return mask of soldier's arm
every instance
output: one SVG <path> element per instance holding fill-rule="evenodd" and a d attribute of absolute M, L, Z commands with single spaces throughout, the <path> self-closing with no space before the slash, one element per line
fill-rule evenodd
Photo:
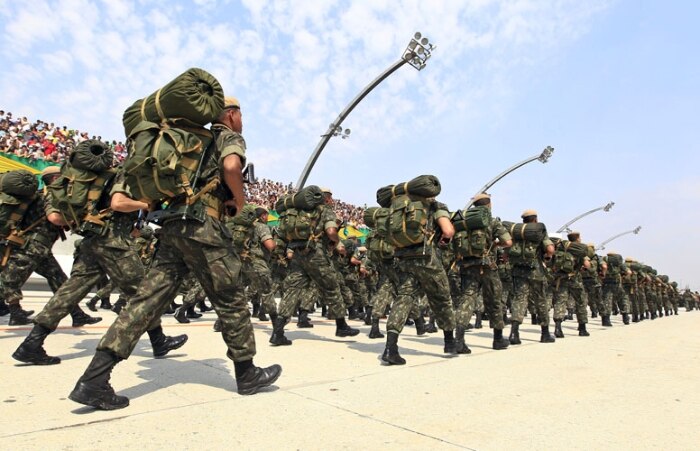
<path fill-rule="evenodd" d="M 125 194 L 120 192 L 115 192 L 112 196 L 110 203 L 110 208 L 114 211 L 125 213 L 129 213 L 140 210 L 149 210 L 149 204 L 139 201 L 132 199 Z"/>
<path fill-rule="evenodd" d="M 243 164 L 239 155 L 235 153 L 231 153 L 223 159 L 223 175 L 224 181 L 234 196 L 233 203 L 235 206 L 237 211 L 240 212 L 245 204 L 245 197 L 243 185 L 243 176 L 242 172 Z"/>
<path fill-rule="evenodd" d="M 274 239 L 270 238 L 268 239 L 263 241 L 262 243 L 266 250 L 270 252 L 271 252 L 275 249 L 276 245 L 276 243 Z"/>

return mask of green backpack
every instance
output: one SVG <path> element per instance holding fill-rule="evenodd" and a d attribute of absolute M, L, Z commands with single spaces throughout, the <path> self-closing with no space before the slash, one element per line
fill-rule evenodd
<path fill-rule="evenodd" d="M 246 204 L 234 217 L 229 220 L 229 228 L 231 232 L 234 246 L 237 250 L 242 250 L 249 249 L 251 244 L 251 239 L 253 235 L 253 224 L 257 218 L 255 214 L 256 208 L 253 204 Z"/>
<path fill-rule="evenodd" d="M 9 236 L 11 232 L 17 228 L 21 222 L 30 204 L 36 197 L 38 186 L 37 178 L 31 172 L 24 170 L 16 170 L 0 174 L 0 238 L 5 238 Z"/>
<path fill-rule="evenodd" d="M 309 241 L 317 238 L 316 230 L 319 224 L 320 217 L 322 206 L 318 206 L 312 210 L 306 210 L 294 208 L 289 208 L 280 213 L 278 229 L 281 237 L 287 242 L 304 240 Z"/>
<path fill-rule="evenodd" d="M 560 241 L 555 250 L 553 265 L 554 264 L 554 271 L 570 274 L 574 273 L 577 269 L 576 258 L 569 250 L 571 243 L 565 240 Z"/>
<path fill-rule="evenodd" d="M 458 256 L 464 258 L 482 258 L 487 257 L 491 249 L 492 241 L 490 231 L 490 226 L 492 218 L 490 208 L 486 206 L 478 206 L 465 211 L 460 214 L 460 219 L 454 221 L 455 229 L 456 233 L 454 237 L 455 243 L 455 250 Z"/>
<path fill-rule="evenodd" d="M 429 236 L 432 204 L 420 197 L 408 195 L 399 195 L 392 199 L 389 209 L 389 214 L 387 218 L 387 238 L 389 242 L 399 249 L 424 243 Z"/>
<path fill-rule="evenodd" d="M 107 208 L 101 209 L 104 191 L 116 174 L 114 169 L 109 168 L 107 161 L 111 163 L 112 152 L 107 145 L 98 141 L 92 141 L 90 145 L 76 147 L 70 157 L 62 164 L 60 174 L 51 184 L 46 187 L 52 198 L 52 206 L 59 210 L 74 232 L 88 231 L 100 234 L 107 230 L 105 220 L 112 212 Z M 92 160 L 94 164 L 90 165 L 86 163 L 92 158 L 85 153 L 100 157 Z M 103 153 L 95 155 L 101 147 Z"/>
<path fill-rule="evenodd" d="M 157 123 L 145 121 L 140 122 L 129 134 L 128 155 L 123 164 L 126 184 L 135 198 L 147 202 L 159 202 L 184 195 L 188 198 L 195 197 L 192 184 L 196 182 L 195 177 L 207 150 L 214 141 L 213 132 L 184 118 L 177 118 Z M 218 181 L 201 189 L 197 194 L 198 196 L 212 189 Z"/>

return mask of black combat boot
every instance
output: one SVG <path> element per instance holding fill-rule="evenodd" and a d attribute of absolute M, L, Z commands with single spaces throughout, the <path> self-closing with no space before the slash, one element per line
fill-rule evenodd
<path fill-rule="evenodd" d="M 555 329 L 554 334 L 556 338 L 564 338 L 564 334 L 561 326 L 562 324 L 562 320 L 560 319 L 555 319 Z"/>
<path fill-rule="evenodd" d="M 369 331 L 369 338 L 384 338 L 384 334 L 379 329 L 379 318 L 372 318 L 372 327 Z"/>
<path fill-rule="evenodd" d="M 86 305 L 90 311 L 95 312 L 97 311 L 97 309 L 96 305 L 98 301 L 99 300 L 100 300 L 98 296 L 95 296 L 89 300 L 86 304 Z"/>
<path fill-rule="evenodd" d="M 164 357 L 169 351 L 177 349 L 184 345 L 188 341 L 188 336 L 184 334 L 182 335 L 171 337 L 164 334 L 161 325 L 151 330 L 147 331 L 152 345 L 154 357 Z"/>
<path fill-rule="evenodd" d="M 465 328 L 461 326 L 457 326 L 455 331 L 456 353 L 459 354 L 471 354 L 471 351 L 467 345 L 465 341 Z"/>
<path fill-rule="evenodd" d="M 589 332 L 586 329 L 586 323 L 579 323 L 578 326 L 578 335 L 581 336 L 590 336 Z"/>
<path fill-rule="evenodd" d="M 565 319 L 568 320 L 573 320 L 573 313 L 574 313 L 573 309 L 567 309 L 567 313 Z"/>
<path fill-rule="evenodd" d="M 129 398 L 117 395 L 109 382 L 111 372 L 118 362 L 122 359 L 107 351 L 100 351 L 98 350 L 84 373 L 69 396 L 70 399 L 78 403 L 94 407 L 103 410 L 112 410 L 124 408 L 129 405 Z"/>
<path fill-rule="evenodd" d="M 384 336 L 381 332 L 379 326 L 379 318 L 372 318 L 371 323 L 371 328 L 369 334 L 369 338 L 372 339 L 380 338 L 384 338 Z"/>
<path fill-rule="evenodd" d="M 100 302 L 100 309 L 102 309 L 111 310 L 113 307 L 110 301 L 110 300 L 109 296 L 106 297 L 101 299 Z M 123 295 L 120 295 L 118 299 L 123 299 Z M 125 298 L 123 302 L 126 302 Z"/>
<path fill-rule="evenodd" d="M 674 308 L 673 313 L 674 311 L 674 315 L 678 315 L 678 309 L 676 308 Z"/>
<path fill-rule="evenodd" d="M 398 351 L 398 334 L 394 332 L 388 332 L 386 346 L 383 354 L 381 358 L 382 361 L 390 365 L 404 365 L 407 361 L 401 357 Z"/>
<path fill-rule="evenodd" d="M 637 313 L 633 313 L 632 318 L 632 322 L 639 322 L 639 315 Z"/>
<path fill-rule="evenodd" d="M 516 321 L 511 322 L 511 332 L 509 338 L 509 342 L 513 345 L 517 345 L 521 344 L 521 341 L 519 335 L 519 325 L 521 324 Z"/>
<path fill-rule="evenodd" d="M 414 324 L 414 322 L 409 316 L 406 320 L 405 325 L 408 326 L 413 326 Z"/>
<path fill-rule="evenodd" d="M 195 311 L 195 305 L 191 305 L 187 307 L 186 314 L 187 318 L 193 319 L 197 319 L 202 317 L 203 315 L 202 314 Z"/>
<path fill-rule="evenodd" d="M 426 334 L 426 323 L 424 318 L 421 313 L 414 321 L 415 322 L 416 332 L 418 336 L 422 336 Z"/>
<path fill-rule="evenodd" d="M 325 304 L 321 306 L 321 316 L 328 319 L 328 309 L 326 305 Z"/>
<path fill-rule="evenodd" d="M 622 313 L 623 321 L 623 322 L 625 325 L 629 325 L 630 323 L 630 321 L 629 314 L 625 312 L 626 313 Z"/>
<path fill-rule="evenodd" d="M 619 310 L 617 306 L 618 305 L 614 305 L 612 310 L 612 314 L 613 316 L 617 316 L 619 314 Z"/>
<path fill-rule="evenodd" d="M 483 315 L 482 312 L 476 312 L 475 315 L 475 321 L 474 328 L 476 329 L 480 329 L 483 327 L 482 324 L 482 319 Z"/>
<path fill-rule="evenodd" d="M 651 320 L 655 320 L 657 317 L 656 311 L 654 310 L 652 310 L 650 314 L 651 315 L 650 318 Z"/>
<path fill-rule="evenodd" d="M 85 325 L 98 323 L 103 319 L 100 317 L 92 317 L 83 311 L 77 306 L 71 311 L 70 315 L 72 319 L 72 327 L 81 327 Z"/>
<path fill-rule="evenodd" d="M 265 368 L 256 367 L 251 360 L 240 362 L 234 362 L 235 373 L 236 377 L 237 391 L 239 395 L 252 395 L 256 393 L 261 389 L 272 385 L 280 376 L 282 372 L 282 367 L 276 364 Z"/>
<path fill-rule="evenodd" d="M 354 305 L 349 307 L 348 308 L 348 319 L 353 320 L 361 319 L 360 318 L 360 316 L 356 307 Z"/>
<path fill-rule="evenodd" d="M 438 330 L 436 326 L 435 318 L 432 314 L 431 316 L 430 314 L 428 323 L 426 327 L 426 332 L 429 333 L 437 333 Z"/>
<path fill-rule="evenodd" d="M 541 334 L 540 343 L 553 343 L 555 342 L 555 338 L 551 336 L 548 326 L 541 326 Z"/>
<path fill-rule="evenodd" d="M 340 337 L 350 337 L 355 336 L 359 334 L 359 330 L 352 328 L 346 323 L 345 318 L 339 318 L 335 320 L 336 322 L 336 329 L 335 336 Z"/>
<path fill-rule="evenodd" d="M 112 308 L 111 310 L 118 315 L 121 312 L 122 308 L 126 306 L 126 300 L 120 297 L 115 303 Z M 171 303 L 165 313 L 172 314 L 174 313 L 177 307 L 173 309 L 173 303 Z"/>
<path fill-rule="evenodd" d="M 188 319 L 186 309 L 182 306 L 177 308 L 174 312 L 174 317 L 179 323 L 186 324 L 190 323 L 190 320 Z"/>
<path fill-rule="evenodd" d="M 494 329 L 494 335 L 492 347 L 495 350 L 502 350 L 507 349 L 510 344 L 510 340 L 503 337 L 502 329 Z"/>
<path fill-rule="evenodd" d="M 610 319 L 610 315 L 602 315 L 602 326 L 607 327 L 611 327 L 613 326 Z"/>
<path fill-rule="evenodd" d="M 260 303 L 258 302 L 253 302 L 252 304 L 253 308 L 252 312 L 252 316 L 254 316 L 254 317 L 258 315 L 258 312 L 260 307 Z"/>
<path fill-rule="evenodd" d="M 373 307 L 371 306 L 367 306 L 365 310 L 364 323 L 366 325 L 371 325 L 372 323 L 372 315 Z"/>
<path fill-rule="evenodd" d="M 647 319 L 651 319 L 651 315 L 649 310 L 648 309 L 645 313 L 645 318 Z"/>
<path fill-rule="evenodd" d="M 0 316 L 5 316 L 9 314 L 10 312 L 10 310 L 4 299 L 0 299 Z"/>
<path fill-rule="evenodd" d="M 454 331 L 447 331 L 443 330 L 444 338 L 444 353 L 446 354 L 457 355 L 457 343 L 454 336 Z"/>
<path fill-rule="evenodd" d="M 596 310 L 592 310 L 591 313 L 591 318 L 597 318 L 598 316 L 598 312 Z"/>
<path fill-rule="evenodd" d="M 9 307 L 10 315 L 9 324 L 10 326 L 31 324 L 32 320 L 28 317 L 31 315 L 27 313 L 27 311 L 23 310 L 19 304 L 10 304 Z"/>
<path fill-rule="evenodd" d="M 531 316 L 531 323 L 532 325 L 536 325 L 539 324 L 538 318 L 536 313 L 532 313 Z"/>
<path fill-rule="evenodd" d="M 308 317 L 308 311 L 304 310 L 300 310 L 297 323 L 297 327 L 300 328 L 313 328 L 314 326 L 310 321 Z"/>
<path fill-rule="evenodd" d="M 222 330 L 222 323 L 220 318 L 217 318 L 213 326 L 213 331 L 216 332 L 221 332 Z"/>
<path fill-rule="evenodd" d="M 25 363 L 29 363 L 37 365 L 51 365 L 60 363 L 60 358 L 47 355 L 43 347 L 44 340 L 52 331 L 37 323 L 22 343 L 12 355 L 14 359 Z"/>
<path fill-rule="evenodd" d="M 287 318 L 280 316 L 278 316 L 273 323 L 273 331 L 269 341 L 273 346 L 282 346 L 291 345 L 292 341 L 288 339 L 284 336 L 284 327 L 287 322 Z"/>
<path fill-rule="evenodd" d="M 258 320 L 263 321 L 267 321 L 269 320 L 266 314 L 266 310 L 263 304 L 262 306 L 262 303 L 259 309 L 258 316 L 257 315 Z"/>
<path fill-rule="evenodd" d="M 208 311 L 212 311 L 214 310 L 213 306 L 207 306 L 205 300 L 202 300 L 197 303 L 197 307 L 199 308 L 200 312 L 204 313 Z"/>

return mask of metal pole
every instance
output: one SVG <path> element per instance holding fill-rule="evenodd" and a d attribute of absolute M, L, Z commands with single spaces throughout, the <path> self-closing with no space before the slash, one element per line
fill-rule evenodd
<path fill-rule="evenodd" d="M 347 105 L 334 122 L 330 124 L 325 134 L 321 135 L 321 139 L 308 160 L 297 182 L 296 187 L 297 190 L 303 188 L 312 169 L 331 137 L 340 135 L 342 131 L 341 125 L 346 118 L 359 103 L 378 85 L 402 66 L 407 63 L 418 70 L 422 70 L 425 66 L 426 62 L 431 57 L 431 51 L 436 47 L 429 43 L 427 38 L 422 37 L 421 33 L 416 33 L 409 43 L 401 59 L 394 63 L 370 83 Z M 349 130 L 345 130 L 345 137 L 349 134 Z"/>
<path fill-rule="evenodd" d="M 554 147 L 547 146 L 542 152 L 518 163 L 502 172 L 480 189 L 469 201 L 464 208 L 464 210 L 468 209 L 473 203 L 474 197 L 479 194 L 484 193 L 504 177 L 517 169 L 533 161 L 537 160 L 543 163 L 546 163 L 554 151 Z"/>
<path fill-rule="evenodd" d="M 561 233 L 565 231 L 569 232 L 570 231 L 569 227 L 575 222 L 586 216 L 598 211 L 603 210 L 607 212 L 614 206 L 614 202 L 610 202 L 604 206 L 599 207 L 595 209 L 591 210 L 576 217 L 565 224 L 559 229 L 555 233 Z"/>
<path fill-rule="evenodd" d="M 605 245 L 614 240 L 622 236 L 633 233 L 634 234 L 638 234 L 641 229 L 641 226 L 639 226 L 634 229 L 618 234 L 602 242 L 596 249 L 597 250 L 603 250 L 605 249 Z"/>

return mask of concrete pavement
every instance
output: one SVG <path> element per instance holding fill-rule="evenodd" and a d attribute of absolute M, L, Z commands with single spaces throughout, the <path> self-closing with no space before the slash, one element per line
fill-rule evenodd
<path fill-rule="evenodd" d="M 700 311 L 625 326 L 615 317 L 612 328 L 601 328 L 599 319 L 589 323 L 590 338 L 577 337 L 575 322 L 565 322 L 565 337 L 552 344 L 539 344 L 539 327 L 526 324 L 521 327 L 522 344 L 503 351 L 492 351 L 490 330 L 486 328 L 466 334 L 472 355 L 449 358 L 442 353 L 442 333 L 417 338 L 413 327 L 406 327 L 399 341 L 400 351 L 409 362 L 404 367 L 382 366 L 378 358 L 385 342 L 367 338 L 369 327 L 350 321 L 363 332 L 352 339 L 336 339 L 332 322 L 312 317 L 315 328 L 299 330 L 291 323 L 287 328 L 292 347 L 269 347 L 270 324 L 254 320 L 258 350 L 257 365 L 280 363 L 285 370 L 275 386 L 263 393 L 244 398 L 236 393 L 232 366 L 219 335 L 210 330 L 215 317 L 212 312 L 186 326 L 177 323 L 170 315 L 164 318 L 166 334 L 188 333 L 190 342 L 164 359 L 153 359 L 147 337 L 142 339 L 131 358 L 116 367 L 111 381 L 118 393 L 132 398 L 129 408 L 105 413 L 75 404 L 66 397 L 91 358 L 98 340 L 116 315 L 102 310 L 103 323 L 73 330 L 68 317 L 46 341 L 46 352 L 64 359 L 60 366 L 23 366 L 10 357 L 30 328 L 7 326 L 7 317 L 0 318 L 1 419 L 0 439 L 3 449 L 354 449 L 682 449 L 697 449 L 700 438 L 700 333 Z M 48 298 L 46 292 L 25 292 L 24 307 L 39 311 Z"/>

